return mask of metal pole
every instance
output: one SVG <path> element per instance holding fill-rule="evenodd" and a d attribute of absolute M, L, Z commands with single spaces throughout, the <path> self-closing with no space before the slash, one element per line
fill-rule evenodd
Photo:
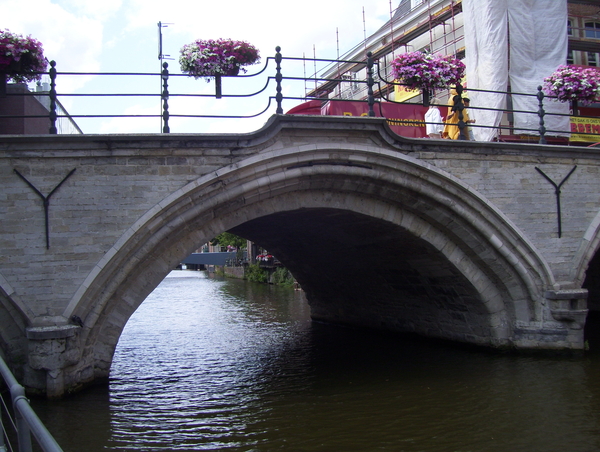
<path fill-rule="evenodd" d="M 216 99 L 221 99 L 222 97 L 222 75 L 217 73 L 214 77 L 215 77 L 215 95 Z"/>

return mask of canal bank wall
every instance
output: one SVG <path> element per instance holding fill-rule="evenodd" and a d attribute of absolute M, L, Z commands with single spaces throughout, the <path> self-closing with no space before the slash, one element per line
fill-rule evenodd
<path fill-rule="evenodd" d="M 265 279 L 257 280 L 253 278 L 253 272 L 247 273 L 249 266 L 234 267 L 220 266 L 215 266 L 213 272 L 220 273 L 227 277 L 239 279 L 246 279 L 250 281 L 293 287 L 299 290 L 299 286 L 294 279 L 290 280 L 287 278 L 294 278 L 286 271 L 288 275 L 286 278 L 278 274 L 277 268 L 273 267 L 262 267 L 261 270 L 265 272 Z"/>
<path fill-rule="evenodd" d="M 244 267 L 221 267 L 221 268 L 224 272 L 225 276 L 228 277 L 240 279 L 244 279 Z"/>

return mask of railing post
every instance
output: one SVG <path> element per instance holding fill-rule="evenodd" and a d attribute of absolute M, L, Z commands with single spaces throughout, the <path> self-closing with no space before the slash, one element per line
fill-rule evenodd
<path fill-rule="evenodd" d="M 372 55 L 372 52 L 367 52 L 367 85 L 368 89 L 367 96 L 368 105 L 369 109 L 368 114 L 369 117 L 375 117 L 374 106 L 374 98 L 373 87 L 375 83 L 373 75 L 373 67 L 374 63 Z"/>
<path fill-rule="evenodd" d="M 214 75 L 215 83 L 215 98 L 217 99 L 221 99 L 222 97 L 222 75 L 218 73 Z"/>
<path fill-rule="evenodd" d="M 468 139 L 465 133 L 466 125 L 464 121 L 464 113 L 463 115 L 464 105 L 462 99 L 463 88 L 461 83 L 456 84 L 456 90 L 457 94 L 454 98 L 454 108 L 458 113 L 458 120 L 459 136 L 458 140 L 466 140 Z"/>
<path fill-rule="evenodd" d="M 57 72 L 55 68 L 56 63 L 53 59 L 50 63 L 51 67 L 49 71 L 50 83 L 50 89 L 49 93 L 50 101 L 49 117 L 50 121 L 49 134 L 57 134 L 56 119 L 57 121 L 56 104 L 57 97 L 56 86 L 56 82 Z"/>
<path fill-rule="evenodd" d="M 283 114 L 282 101 L 283 97 L 282 92 L 282 84 L 281 86 L 282 81 L 281 64 L 282 60 L 281 47 L 277 45 L 276 50 L 275 60 L 276 64 L 276 102 L 277 106 L 276 110 L 276 114 Z"/>
<path fill-rule="evenodd" d="M 163 103 L 163 111 L 162 116 L 163 124 L 162 133 L 170 133 L 170 129 L 168 123 L 169 119 L 168 102 L 169 95 L 168 88 L 168 80 L 169 76 L 168 67 L 168 63 L 164 61 L 163 65 L 163 69 L 161 75 L 163 83 L 163 88 L 161 96 Z"/>
<path fill-rule="evenodd" d="M 546 131 L 545 124 L 544 115 L 545 117 L 545 111 L 543 107 L 543 100 L 545 96 L 543 90 L 541 84 L 538 88 L 537 96 L 539 103 L 538 115 L 539 117 L 539 122 L 540 128 L 539 126 L 540 137 L 539 144 L 547 144 L 545 136 Z"/>

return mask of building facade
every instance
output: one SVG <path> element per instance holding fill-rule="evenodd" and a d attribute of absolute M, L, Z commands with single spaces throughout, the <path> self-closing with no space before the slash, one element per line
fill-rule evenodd
<path fill-rule="evenodd" d="M 408 91 L 394 82 L 390 64 L 398 55 L 413 51 L 422 51 L 452 56 L 467 60 L 469 36 L 465 36 L 465 14 L 463 10 L 469 0 L 402 0 L 387 23 L 375 33 L 339 58 L 344 61 L 366 61 L 367 53 L 371 52 L 376 62 L 374 96 L 385 101 L 420 103 L 422 99 L 420 91 Z M 565 60 L 558 63 L 596 67 L 600 66 L 600 5 L 594 1 L 563 0 L 567 3 L 568 15 L 564 30 L 553 30 L 552 33 L 564 33 L 568 35 L 568 47 Z M 367 96 L 367 85 L 358 81 L 367 79 L 365 64 L 352 63 L 333 63 L 316 76 L 329 81 L 307 92 L 307 97 L 324 99 L 365 100 Z M 594 105 L 581 111 L 583 115 L 600 116 L 600 111 Z M 511 55 L 511 45 L 520 45 L 514 35 L 512 44 L 509 32 L 506 54 Z M 505 114 L 500 125 L 510 128 L 511 116 Z M 448 102 L 449 92 L 436 93 L 443 103 Z M 511 91 L 509 80 L 503 90 Z M 509 98 L 507 109 L 511 110 L 511 102 Z M 465 84 L 469 88 L 469 76 Z M 506 130 L 505 134 L 515 133 Z M 515 3 L 508 3 L 514 7 Z"/>

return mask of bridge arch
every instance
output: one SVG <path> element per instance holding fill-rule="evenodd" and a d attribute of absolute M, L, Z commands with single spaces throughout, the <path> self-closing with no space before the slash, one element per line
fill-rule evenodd
<path fill-rule="evenodd" d="M 0 351 L 4 356 L 5 361 L 14 363 L 17 362 L 21 363 L 26 361 L 27 351 L 27 344 L 23 332 L 30 323 L 33 315 L 21 301 L 16 294 L 14 290 L 4 277 L 0 273 Z M 16 367 L 17 374 L 23 367 Z"/>
<path fill-rule="evenodd" d="M 137 221 L 105 255 L 73 297 L 63 316 L 77 315 L 83 319 L 81 338 L 84 364 L 93 369 L 94 378 L 107 377 L 117 340 L 129 317 L 172 268 L 198 246 L 223 231 L 231 230 L 271 249 L 303 284 L 314 318 L 411 332 L 491 346 L 508 346 L 520 343 L 516 329 L 542 320 L 544 305 L 543 291 L 554 283 L 549 267 L 537 251 L 501 212 L 479 194 L 448 174 L 417 159 L 370 144 L 354 145 L 333 144 L 291 147 L 262 152 L 196 180 L 164 199 Z M 337 285 L 333 267 L 339 271 L 356 273 L 357 278 L 379 278 L 377 286 L 365 282 L 349 288 Z M 318 235 L 329 228 L 337 243 L 331 243 L 331 253 L 327 253 Z M 395 255 L 395 261 L 376 262 L 376 247 L 389 248 L 385 259 Z M 343 261 L 334 257 L 345 242 Z M 348 296 L 359 299 L 358 303 L 347 303 Z M 310 254 L 322 261 L 315 266 Z M 372 230 L 370 241 L 363 240 Z M 286 228 L 293 233 L 286 237 Z"/>
<path fill-rule="evenodd" d="M 589 264 L 596 255 L 600 247 L 600 212 L 598 212 L 595 217 L 589 225 L 584 235 L 579 248 L 574 257 L 574 264 L 569 278 L 579 287 L 583 284 Z"/>
<path fill-rule="evenodd" d="M 31 323 L 34 315 L 28 307 L 20 298 L 14 289 L 2 274 L 0 274 L 0 353 L 6 362 L 15 363 L 23 363 L 27 361 L 27 344 L 24 332 Z M 14 366 L 14 372 L 18 377 L 22 377 L 23 366 Z"/>
<path fill-rule="evenodd" d="M 600 316 L 600 211 L 592 221 L 585 232 L 579 248 L 573 259 L 572 271 L 570 275 L 571 279 L 576 287 L 581 287 L 585 291 L 586 303 L 586 311 L 584 339 L 593 344 L 597 341 L 598 335 L 598 328 Z"/>

